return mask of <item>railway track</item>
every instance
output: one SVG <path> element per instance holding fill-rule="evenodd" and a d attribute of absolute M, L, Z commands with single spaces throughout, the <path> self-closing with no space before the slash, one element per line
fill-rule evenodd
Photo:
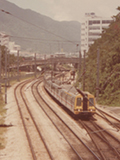
<path fill-rule="evenodd" d="M 14 92 L 16 101 L 17 102 L 19 113 L 20 111 L 20 116 L 22 120 L 23 125 L 27 139 L 31 156 L 31 159 L 35 160 L 40 159 L 53 159 L 50 153 L 45 144 L 44 138 L 43 140 L 41 136 L 41 130 L 40 132 L 39 127 L 38 125 L 34 119 L 33 115 L 29 107 L 29 104 L 27 100 L 24 92 L 26 91 L 24 90 L 26 85 L 32 81 L 29 80 L 21 83 L 16 87 Z M 42 155 L 41 153 L 42 150 Z"/>
<path fill-rule="evenodd" d="M 99 154 L 98 157 L 101 157 L 99 158 L 104 160 L 107 159 L 120 159 L 120 152 L 119 145 L 120 147 L 120 142 L 118 136 L 119 138 L 119 134 L 114 136 L 110 133 L 108 132 L 106 128 L 105 129 L 101 127 L 96 123 L 93 122 L 95 121 L 90 121 L 91 125 L 88 123 L 89 124 L 84 124 L 82 121 L 82 126 L 84 126 L 84 127 L 89 134 L 97 149 Z M 113 124 L 110 120 L 109 121 L 107 117 L 106 119 L 106 116 L 103 116 L 105 120 L 107 119 L 107 121 L 113 125 L 113 126 L 117 128 L 119 127 L 119 123 L 120 121 L 115 118 L 114 117 L 114 121 L 117 121 L 116 125 L 115 123 Z M 113 117 L 108 114 L 106 114 L 109 118 L 113 119 Z M 90 134 L 92 133 L 93 135 Z M 103 113 L 101 114 L 103 115 Z M 107 151 L 109 152 L 106 152 Z"/>
<path fill-rule="evenodd" d="M 28 142 L 29 146 L 30 153 L 31 155 L 31 159 L 37 160 L 38 159 L 52 159 L 50 160 L 57 159 L 78 159 L 82 159 L 75 151 L 71 153 L 72 150 L 67 146 L 68 147 L 63 147 L 63 145 L 67 145 L 65 144 L 67 143 L 63 142 L 62 143 L 62 148 L 58 149 L 61 145 L 61 144 L 58 144 L 58 146 L 54 146 L 53 148 L 53 140 L 50 139 L 50 133 L 47 133 L 47 132 L 42 130 L 46 129 L 44 128 L 48 129 L 48 121 L 46 125 L 44 124 L 45 122 L 43 124 L 35 118 L 37 116 L 34 114 L 34 110 L 32 110 L 28 101 L 25 94 L 26 89 L 30 88 L 31 85 L 29 83 L 29 87 L 25 86 L 31 81 L 27 81 L 19 84 L 15 89 L 15 96 L 20 114 L 24 128 Z M 56 130 L 54 130 L 56 135 L 59 137 L 61 142 L 63 138 L 60 138 L 63 136 L 58 136 L 58 134 Z M 53 135 L 54 141 L 56 141 L 55 137 Z M 51 124 L 50 123 L 50 128 L 53 128 Z M 36 81 L 31 83 L 35 83 L 36 85 Z M 45 132 L 48 134 L 46 135 L 45 136 Z M 63 150 L 66 148 L 68 150 Z M 51 144 L 49 144 L 50 142 L 51 140 Z M 61 149 L 61 153 L 59 152 Z M 56 151 L 55 149 L 56 147 Z"/>
<path fill-rule="evenodd" d="M 120 145 L 120 141 L 113 135 L 112 135 L 106 130 L 99 125 L 93 120 L 87 121 L 81 121 L 81 124 L 77 121 L 72 120 L 71 122 L 60 112 L 60 108 L 57 106 L 55 107 L 52 102 L 49 102 L 47 93 L 44 89 L 42 82 L 42 78 L 32 81 L 28 80 L 21 83 L 15 88 L 15 96 L 18 107 L 29 146 L 29 150 L 31 157 L 31 159 L 35 160 L 40 159 L 52 159 L 50 160 L 57 159 L 76 159 L 74 160 L 81 159 L 93 159 L 91 160 L 98 159 L 102 160 L 109 159 L 113 159 L 117 160 L 120 159 L 120 151 L 119 147 Z M 105 120 L 109 125 L 113 126 L 119 130 L 119 121 L 116 119 L 114 119 L 108 115 L 102 115 L 105 113 L 102 113 L 94 116 L 99 116 L 100 118 Z M 31 97 L 33 94 L 33 98 L 36 104 L 33 106 L 27 98 L 25 93 L 28 89 L 31 93 Z M 86 134 L 86 132 L 81 132 L 81 128 L 85 129 L 89 135 L 89 143 L 85 140 L 82 139 L 82 134 Z M 36 114 L 37 110 L 39 113 Z"/>
<path fill-rule="evenodd" d="M 97 107 L 96 115 L 93 116 L 95 117 L 87 120 L 89 121 L 79 120 L 79 122 L 82 126 L 87 132 L 91 138 L 98 151 L 100 155 L 100 159 L 106 160 L 107 159 L 120 159 L 120 147 L 119 149 L 120 143 L 120 120 L 114 116 L 98 108 Z M 103 121 L 102 122 L 102 123 L 99 122 Z"/>
<path fill-rule="evenodd" d="M 111 115 L 100 109 L 97 109 L 98 112 L 95 114 L 100 117 L 110 124 L 113 128 L 116 128 L 119 132 L 120 128 L 120 120 L 112 115 Z"/>
<path fill-rule="evenodd" d="M 120 145 L 120 141 L 114 136 L 108 132 L 106 130 L 95 123 L 93 122 L 95 121 L 90 121 L 91 125 L 88 123 L 89 124 L 84 124 L 84 128 L 88 131 L 91 138 L 94 143 L 95 147 L 97 148 L 98 152 L 99 153 L 97 157 L 99 157 L 99 158 L 104 160 L 107 159 L 120 159 L 120 151 L 119 147 Z M 95 132 L 96 130 L 96 134 Z M 91 134 L 92 132 L 92 136 Z M 83 124 L 82 125 L 83 127 Z M 107 151 L 109 152 L 106 152 Z"/>
<path fill-rule="evenodd" d="M 39 83 L 37 83 L 31 88 L 33 88 L 33 92 L 34 96 L 38 102 L 40 106 L 43 110 L 47 116 L 51 121 L 56 128 L 59 132 L 64 138 L 71 148 L 72 149 L 71 152 L 74 152 L 76 154 L 76 158 L 74 159 L 88 159 L 88 156 L 91 159 L 99 159 L 99 158 L 95 152 L 91 150 L 91 147 L 88 147 L 80 138 L 80 134 L 79 136 L 75 133 L 74 129 L 71 128 L 71 124 L 69 122 L 68 124 L 65 122 L 69 120 L 62 119 L 60 115 L 59 111 L 58 111 L 53 107 L 47 103 L 46 102 L 45 96 L 41 96 L 42 90 L 41 92 L 41 87 L 39 87 Z M 45 90 L 42 88 L 44 90 L 44 94 L 45 94 Z M 43 106 L 45 107 L 42 107 Z M 58 106 L 57 107 L 58 109 Z"/>
<path fill-rule="evenodd" d="M 81 125 L 85 128 L 92 140 L 94 144 L 98 150 L 99 153 L 101 157 L 100 159 L 106 160 L 107 159 L 114 159 L 119 160 L 120 158 L 120 150 L 119 148 L 120 144 L 119 140 L 108 132 L 103 129 L 103 128 L 98 125 L 93 121 L 89 120 L 91 121 L 80 121 Z"/>

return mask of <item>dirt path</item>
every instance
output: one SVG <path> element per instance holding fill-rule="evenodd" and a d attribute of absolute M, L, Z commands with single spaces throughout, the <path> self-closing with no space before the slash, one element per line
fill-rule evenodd
<path fill-rule="evenodd" d="M 6 141 L 6 145 L 5 149 L 1 150 L 0 151 L 0 159 L 3 160 L 30 160 L 29 149 L 27 146 L 28 146 L 26 139 L 25 133 L 22 127 L 22 121 L 21 121 L 17 106 L 15 101 L 14 94 L 14 90 L 15 86 L 14 86 L 10 88 L 7 93 L 7 105 L 4 107 L 8 110 L 7 111 L 5 122 L 6 125 L 12 125 L 12 126 L 7 128 L 7 131 L 5 137 Z"/>

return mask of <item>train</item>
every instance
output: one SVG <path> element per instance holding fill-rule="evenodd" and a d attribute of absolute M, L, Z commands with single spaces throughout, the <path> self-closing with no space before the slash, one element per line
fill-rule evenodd
<path fill-rule="evenodd" d="M 58 83 L 58 84 L 50 78 L 46 78 L 44 75 L 44 86 L 48 93 L 59 102 L 66 108 L 71 112 L 74 117 L 83 116 L 89 116 L 87 117 L 94 115 L 96 112 L 95 102 L 95 98 L 94 95 L 93 95 L 88 92 L 83 92 L 78 89 L 76 89 L 72 86 L 68 85 L 62 85 Z"/>

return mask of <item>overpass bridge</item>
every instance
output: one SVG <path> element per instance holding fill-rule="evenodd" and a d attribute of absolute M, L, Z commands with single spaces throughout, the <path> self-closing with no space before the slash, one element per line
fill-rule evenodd
<path fill-rule="evenodd" d="M 79 58 L 69 57 L 51 57 L 53 58 L 44 59 L 46 60 L 39 59 L 29 60 L 25 60 L 21 62 L 18 61 L 17 63 L 10 66 L 9 69 L 17 69 L 19 66 L 19 70 L 23 71 L 21 70 L 34 71 L 35 69 L 35 67 L 39 66 L 43 68 L 46 68 L 47 65 L 52 65 L 54 66 L 54 70 L 56 69 L 56 65 L 59 64 L 73 64 L 73 66 L 77 67 L 79 63 Z"/>

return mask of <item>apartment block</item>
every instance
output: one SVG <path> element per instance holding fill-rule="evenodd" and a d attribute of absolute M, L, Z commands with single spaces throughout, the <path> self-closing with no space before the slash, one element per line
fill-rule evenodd
<path fill-rule="evenodd" d="M 20 52 L 21 46 L 20 45 L 16 45 L 15 42 L 11 42 L 10 40 L 10 36 L 8 35 L 4 32 L 0 32 L 0 45 L 2 46 L 6 46 L 6 49 L 7 47 L 10 53 L 10 54 L 14 54 L 17 55 L 18 49 Z"/>
<path fill-rule="evenodd" d="M 7 47 L 8 49 L 9 41 L 9 35 L 5 34 L 7 33 L 1 32 L 0 33 L 0 45 L 2 46 L 3 45 Z"/>
<path fill-rule="evenodd" d="M 91 44 L 93 44 L 95 40 L 101 37 L 101 35 L 103 28 L 108 28 L 108 27 L 112 20 L 112 18 L 100 17 L 95 15 L 95 13 L 85 13 L 85 16 L 81 25 L 81 53 L 83 54 L 85 50 L 87 52 Z"/>

